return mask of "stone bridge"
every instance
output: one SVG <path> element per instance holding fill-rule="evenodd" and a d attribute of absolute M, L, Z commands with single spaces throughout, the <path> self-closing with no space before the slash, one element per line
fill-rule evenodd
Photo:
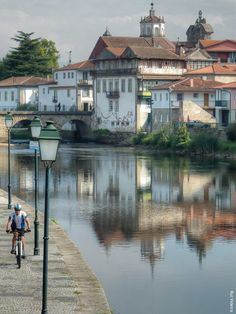
<path fill-rule="evenodd" d="M 50 120 L 54 121 L 55 125 L 59 130 L 63 138 L 68 136 L 71 137 L 72 132 L 76 138 L 84 139 L 85 140 L 91 138 L 92 132 L 94 128 L 95 122 L 94 116 L 92 112 L 86 112 L 82 111 L 74 112 L 63 111 L 59 112 L 43 112 L 15 111 L 11 111 L 13 118 L 13 127 L 19 126 L 20 127 L 29 125 L 34 116 L 39 116 L 43 125 L 45 125 L 46 121 Z M 5 119 L 6 111 L 0 111 L 0 142 L 7 142 L 7 130 L 5 126 Z"/>

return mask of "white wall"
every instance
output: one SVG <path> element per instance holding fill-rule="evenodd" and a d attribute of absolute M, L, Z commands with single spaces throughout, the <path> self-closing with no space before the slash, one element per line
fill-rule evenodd
<path fill-rule="evenodd" d="M 120 131 L 135 132 L 136 109 L 136 81 L 135 77 L 130 77 L 125 76 L 123 77 L 105 77 L 96 79 L 95 84 L 96 95 L 95 96 L 95 100 L 96 116 L 100 122 L 98 125 L 98 128 L 105 128 L 111 131 Z M 103 79 L 105 79 L 107 83 L 106 91 L 108 91 L 108 81 L 113 79 L 113 90 L 115 90 L 114 80 L 119 80 L 119 98 L 108 98 L 106 93 L 103 89 Z M 132 92 L 128 92 L 128 79 L 132 79 Z M 121 91 L 121 79 L 125 79 L 125 92 Z M 97 91 L 98 87 L 98 80 L 100 79 L 101 88 L 100 92 Z M 118 100 L 118 108 L 116 108 L 116 103 Z M 112 101 L 112 108 L 110 108 L 111 103 Z"/>

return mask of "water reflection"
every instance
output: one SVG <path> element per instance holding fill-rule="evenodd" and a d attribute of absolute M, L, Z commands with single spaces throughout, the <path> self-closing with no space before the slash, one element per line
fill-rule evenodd
<path fill-rule="evenodd" d="M 59 156 L 52 173 L 51 197 L 52 211 L 51 215 L 58 219 L 76 241 L 77 233 L 83 224 L 87 223 L 90 227 L 83 236 L 86 238 L 91 230 L 96 236 L 100 248 L 107 252 L 116 251 L 120 255 L 110 268 L 118 272 L 124 251 L 128 269 L 135 268 L 133 259 L 129 264 L 129 252 L 120 250 L 138 248 L 139 258 L 135 260 L 136 265 L 143 262 L 150 266 L 153 279 L 156 264 L 164 265 L 168 268 L 166 277 L 177 262 L 169 257 L 181 244 L 181 254 L 187 259 L 189 253 L 194 255 L 197 262 L 200 266 L 214 249 L 214 244 L 224 244 L 230 252 L 235 247 L 236 231 L 236 178 L 235 171 L 226 163 L 211 161 L 203 165 L 201 161 L 192 161 L 182 158 L 160 158 L 134 153 L 121 149 L 82 147 L 64 147 L 60 148 Z M 33 204 L 34 190 L 34 178 L 33 155 L 29 155 L 29 151 L 15 149 L 12 155 L 12 164 L 14 176 L 12 182 L 14 193 Z M 104 284 L 110 285 L 107 289 L 111 299 L 121 313 L 142 313 L 137 310 L 138 306 L 134 309 L 121 309 L 123 305 L 112 291 L 111 287 L 114 283 L 105 278 L 109 270 L 96 263 L 93 257 L 89 262 L 99 273 Z M 7 150 L 3 147 L 0 151 L 0 186 L 6 189 L 7 183 Z M 41 210 L 43 208 L 44 188 L 43 168 L 40 168 L 39 197 Z M 160 300 L 155 302 L 155 310 L 148 312 L 155 314 L 159 308 L 160 313 L 174 313 L 164 309 L 166 305 L 160 305 Z M 93 243 L 93 248 L 83 247 L 85 251 L 90 249 L 97 252 L 97 243 Z M 219 260 L 223 258 L 220 252 L 213 251 Z M 188 313 L 183 309 L 175 309 L 175 313 Z M 191 313 L 199 313 L 197 308 L 191 309 Z M 215 285 L 213 281 L 208 288 L 215 289 Z M 185 285 L 178 277 L 179 286 Z M 159 285 L 156 293 L 161 294 Z M 235 270 L 231 269 L 231 275 L 235 274 Z M 136 302 L 139 295 L 134 295 Z M 173 248 L 172 240 L 177 247 Z M 123 285 L 127 284 L 124 279 Z"/>

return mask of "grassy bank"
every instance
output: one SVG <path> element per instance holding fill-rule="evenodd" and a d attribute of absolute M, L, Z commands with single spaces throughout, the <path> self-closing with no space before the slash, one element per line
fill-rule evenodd
<path fill-rule="evenodd" d="M 236 154 L 236 125 L 231 125 L 230 128 L 226 129 L 222 136 L 222 131 L 220 132 L 215 129 L 200 129 L 190 130 L 184 125 L 181 125 L 170 128 L 171 127 L 164 127 L 154 132 L 149 134 L 145 134 L 142 132 L 140 132 L 132 138 L 133 145 L 141 145 L 147 148 L 153 149 L 157 151 L 168 151 L 172 153 L 178 154 L 195 155 L 215 155 L 220 154 L 227 155 L 232 155 Z"/>

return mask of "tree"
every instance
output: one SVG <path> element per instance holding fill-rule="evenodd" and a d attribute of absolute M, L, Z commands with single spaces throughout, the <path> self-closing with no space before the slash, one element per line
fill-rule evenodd
<path fill-rule="evenodd" d="M 45 39 L 37 38 L 32 39 L 31 36 L 35 33 L 25 33 L 21 31 L 18 31 L 18 34 L 12 39 L 18 43 L 18 47 L 12 49 L 6 56 L 3 61 L 4 69 L 5 73 L 5 77 L 14 76 L 25 76 L 29 75 L 38 76 L 45 76 L 52 73 L 52 68 L 58 66 L 58 61 L 59 55 L 54 42 Z"/>
<path fill-rule="evenodd" d="M 39 48 L 41 56 L 48 57 L 48 68 L 52 70 L 58 68 L 59 66 L 58 62 L 59 56 L 59 52 L 56 48 L 56 46 L 54 42 L 50 40 L 44 39 L 43 38 L 40 42 L 40 48 Z"/>

